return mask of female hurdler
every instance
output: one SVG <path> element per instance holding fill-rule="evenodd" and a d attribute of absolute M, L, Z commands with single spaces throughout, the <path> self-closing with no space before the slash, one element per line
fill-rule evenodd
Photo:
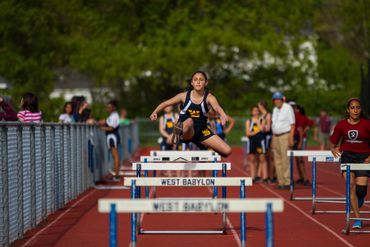
<path fill-rule="evenodd" d="M 192 76 L 187 91 L 178 94 L 172 98 L 159 104 L 150 116 L 153 121 L 157 119 L 157 114 L 167 106 L 181 104 L 181 108 L 179 120 L 175 125 L 175 126 L 172 138 L 172 142 L 175 143 L 179 142 L 180 138 L 184 143 L 192 142 L 197 145 L 200 149 L 205 149 L 210 148 L 219 153 L 221 156 L 226 157 L 231 154 L 231 147 L 216 135 L 214 135 L 207 125 L 207 120 L 209 108 L 212 107 L 220 116 L 223 125 L 228 121 L 228 117 L 217 101 L 216 97 L 209 93 L 206 89 L 208 82 L 206 74 L 202 71 L 196 71 Z"/>

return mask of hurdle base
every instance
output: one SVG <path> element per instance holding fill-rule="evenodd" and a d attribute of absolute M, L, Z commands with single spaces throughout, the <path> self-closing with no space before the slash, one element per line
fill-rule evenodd
<path fill-rule="evenodd" d="M 125 186 L 102 186 L 94 185 L 93 188 L 97 190 L 129 190 L 132 188 Z"/>
<path fill-rule="evenodd" d="M 318 211 L 320 210 L 315 210 L 315 214 L 324 213 L 339 214 L 345 214 L 346 212 L 347 211 L 339 210 L 322 210 Z M 359 213 L 365 214 L 369 214 L 370 212 L 370 211 L 360 211 Z M 353 211 L 350 212 L 353 213 Z"/>
<path fill-rule="evenodd" d="M 370 233 L 370 230 L 351 230 L 348 232 L 353 233 Z"/>
<path fill-rule="evenodd" d="M 146 234 L 150 235 L 161 234 L 178 234 L 185 235 L 189 234 L 204 235 L 209 235 L 224 234 L 227 232 L 224 230 L 144 230 L 140 229 L 139 232 L 139 234 Z"/>

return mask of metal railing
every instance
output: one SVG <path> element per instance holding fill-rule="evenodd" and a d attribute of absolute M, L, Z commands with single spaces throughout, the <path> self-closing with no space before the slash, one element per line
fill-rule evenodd
<path fill-rule="evenodd" d="M 105 133 L 96 126 L 81 124 L 60 124 L 52 123 L 30 124 L 15 122 L 0 122 L 0 246 L 7 246 L 14 241 L 23 237 L 24 233 L 33 228 L 50 214 L 61 208 L 67 203 L 78 196 L 104 177 L 112 166 L 112 160 L 109 156 Z M 129 125 L 120 127 L 121 147 L 120 145 L 121 161 L 129 159 L 133 152 L 139 145 L 138 135 L 139 131 L 136 122 Z"/>

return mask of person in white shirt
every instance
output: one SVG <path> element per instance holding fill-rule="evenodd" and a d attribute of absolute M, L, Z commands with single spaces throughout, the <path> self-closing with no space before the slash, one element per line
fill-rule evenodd
<path fill-rule="evenodd" d="M 107 110 L 110 114 L 108 118 L 104 120 L 99 121 L 99 126 L 100 124 L 102 130 L 106 131 L 107 143 L 108 147 L 111 151 L 114 163 L 114 172 L 112 173 L 113 177 L 113 181 L 120 181 L 119 174 L 119 169 L 120 167 L 119 162 L 119 158 L 118 147 L 120 143 L 119 126 L 119 115 L 116 110 L 117 106 L 117 101 L 113 100 L 112 100 L 108 102 L 107 106 Z"/>
<path fill-rule="evenodd" d="M 62 123 L 72 123 L 72 103 L 70 102 L 66 102 L 64 105 L 63 112 L 64 113 L 59 116 L 59 122 Z"/>
<path fill-rule="evenodd" d="M 272 131 L 273 135 L 272 140 L 272 148 L 273 152 L 278 184 L 276 186 L 277 189 L 289 189 L 290 181 L 290 172 L 289 161 L 288 157 L 287 152 L 293 145 L 294 141 L 295 119 L 294 112 L 292 108 L 289 104 L 285 103 L 285 98 L 283 94 L 279 92 L 275 92 L 272 97 L 273 102 L 275 106 L 273 110 L 272 117 Z"/>

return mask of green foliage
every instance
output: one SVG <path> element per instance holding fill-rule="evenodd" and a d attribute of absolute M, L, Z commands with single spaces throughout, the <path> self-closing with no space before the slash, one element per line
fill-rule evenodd
<path fill-rule="evenodd" d="M 349 4 L 349 0 L 339 10 L 325 3 L 332 1 L 303 0 L 235 1 L 192 1 L 178 0 L 174 1 L 82 0 L 56 1 L 29 0 L 25 1 L 3 0 L 0 4 L 0 73 L 16 87 L 10 92 L 17 101 L 24 91 L 34 91 L 39 97 L 46 120 L 55 120 L 62 104 L 59 100 L 49 100 L 48 96 L 53 88 L 55 68 L 69 67 L 88 75 L 96 81 L 97 85 L 112 88 L 120 102 L 128 111 L 129 116 L 147 116 L 159 102 L 185 89 L 186 81 L 195 70 L 202 69 L 210 74 L 210 89 L 229 113 L 235 116 L 244 116 L 251 105 L 262 99 L 269 101 L 273 90 L 283 90 L 288 97 L 298 101 L 306 107 L 309 114 L 317 114 L 317 109 L 325 105 L 333 112 L 339 112 L 348 95 L 359 95 L 359 67 L 348 51 L 348 46 L 335 45 L 330 35 L 324 31 L 331 24 L 323 18 L 323 12 L 328 11 L 343 21 L 342 31 L 348 33 L 355 27 L 346 44 L 350 43 L 362 29 L 357 23 L 364 15 L 356 16 L 360 3 Z M 310 60 L 310 54 L 300 46 L 309 40 L 315 48 L 317 63 Z M 98 119 L 104 116 L 104 106 L 97 103 L 93 110 L 93 116 Z M 370 26 L 368 21 L 363 21 L 365 29 Z M 267 57 L 275 61 L 269 64 Z"/>

